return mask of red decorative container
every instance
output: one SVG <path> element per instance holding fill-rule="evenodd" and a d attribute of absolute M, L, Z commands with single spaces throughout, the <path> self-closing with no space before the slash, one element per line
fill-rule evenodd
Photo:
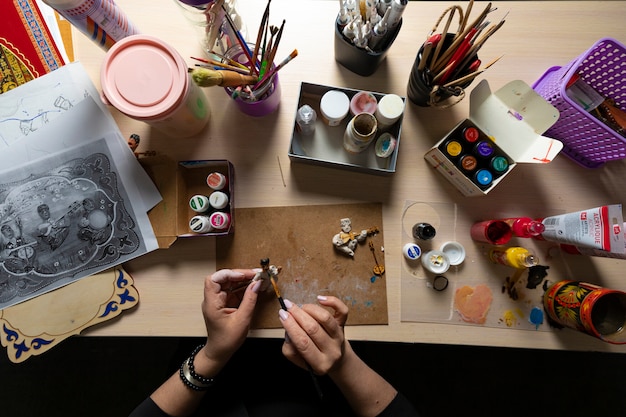
<path fill-rule="evenodd" d="M 611 344 L 626 344 L 626 293 L 616 290 L 603 288 L 593 284 L 575 281 L 563 280 L 551 286 L 544 295 L 544 307 L 549 317 L 555 322 L 561 325 L 584 332 Z"/>

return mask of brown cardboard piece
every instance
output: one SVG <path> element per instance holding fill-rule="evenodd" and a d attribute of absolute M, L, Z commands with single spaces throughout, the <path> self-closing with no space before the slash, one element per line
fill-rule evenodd
<path fill-rule="evenodd" d="M 347 325 L 388 324 L 386 285 L 386 275 L 377 276 L 372 272 L 376 263 L 384 265 L 382 214 L 382 205 L 378 203 L 252 208 L 236 208 L 237 232 L 217 240 L 217 269 L 230 268 L 255 268 L 260 266 L 260 259 L 269 257 L 270 263 L 283 268 L 277 281 L 282 297 L 297 304 L 316 303 L 316 295 L 334 295 L 340 299 L 350 308 Z M 340 220 L 345 217 L 352 219 L 352 231 L 357 232 L 374 227 L 379 228 L 379 233 L 370 236 L 356 248 L 353 258 L 336 250 L 332 242 L 333 236 L 341 231 Z M 261 294 L 252 324 L 252 328 L 281 328 L 278 316 L 279 304 L 271 286 Z M 373 241 L 374 255 L 368 245 Z"/>

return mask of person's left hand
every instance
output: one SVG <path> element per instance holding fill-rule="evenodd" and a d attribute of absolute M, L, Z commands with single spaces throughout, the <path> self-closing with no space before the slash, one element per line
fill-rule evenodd
<path fill-rule="evenodd" d="M 258 281 L 249 283 L 246 288 L 240 303 L 235 290 L 251 280 L 256 275 L 256 270 L 250 269 L 224 269 L 216 272 L 205 279 L 204 298 L 202 305 L 202 310 L 207 332 L 207 341 L 203 350 L 208 358 L 224 365 L 232 355 L 244 342 L 249 329 L 257 299 L 259 288 L 262 282 Z"/>

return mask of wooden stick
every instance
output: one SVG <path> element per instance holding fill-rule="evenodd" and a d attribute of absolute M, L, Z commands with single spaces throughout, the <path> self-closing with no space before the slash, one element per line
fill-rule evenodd
<path fill-rule="evenodd" d="M 459 31 L 464 31 L 466 27 L 468 19 L 471 13 L 472 7 L 473 9 L 474 0 L 470 0 L 468 4 L 467 8 L 464 15 L 463 21 L 460 27 Z"/>
<path fill-rule="evenodd" d="M 450 47 L 449 47 L 441 57 L 437 63 L 433 62 L 433 66 L 431 66 L 431 70 L 438 72 L 441 68 L 441 67 L 446 65 L 447 61 L 472 28 L 480 25 L 484 19 L 491 10 L 491 4 L 493 3 L 489 2 L 481 14 L 473 21 L 471 25 L 467 26 L 463 32 L 462 31 L 462 36 L 457 36 Z M 442 41 L 444 40 L 442 37 Z"/>
<path fill-rule="evenodd" d="M 453 7 L 449 7 L 444 13 L 444 14 L 448 12 L 450 13 L 447 21 L 442 32 L 442 36 L 436 47 L 434 54 L 432 59 L 433 65 L 436 65 L 439 54 L 443 45 L 446 41 L 448 31 L 456 9 Z"/>

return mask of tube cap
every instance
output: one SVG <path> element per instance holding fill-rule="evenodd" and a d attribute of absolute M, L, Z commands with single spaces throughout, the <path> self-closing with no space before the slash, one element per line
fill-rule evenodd
<path fill-rule="evenodd" d="M 450 265 L 459 265 L 464 261 L 466 254 L 464 247 L 459 243 L 455 241 L 447 241 L 442 244 L 440 248 L 441 251 L 446 254 L 450 262 Z"/>

